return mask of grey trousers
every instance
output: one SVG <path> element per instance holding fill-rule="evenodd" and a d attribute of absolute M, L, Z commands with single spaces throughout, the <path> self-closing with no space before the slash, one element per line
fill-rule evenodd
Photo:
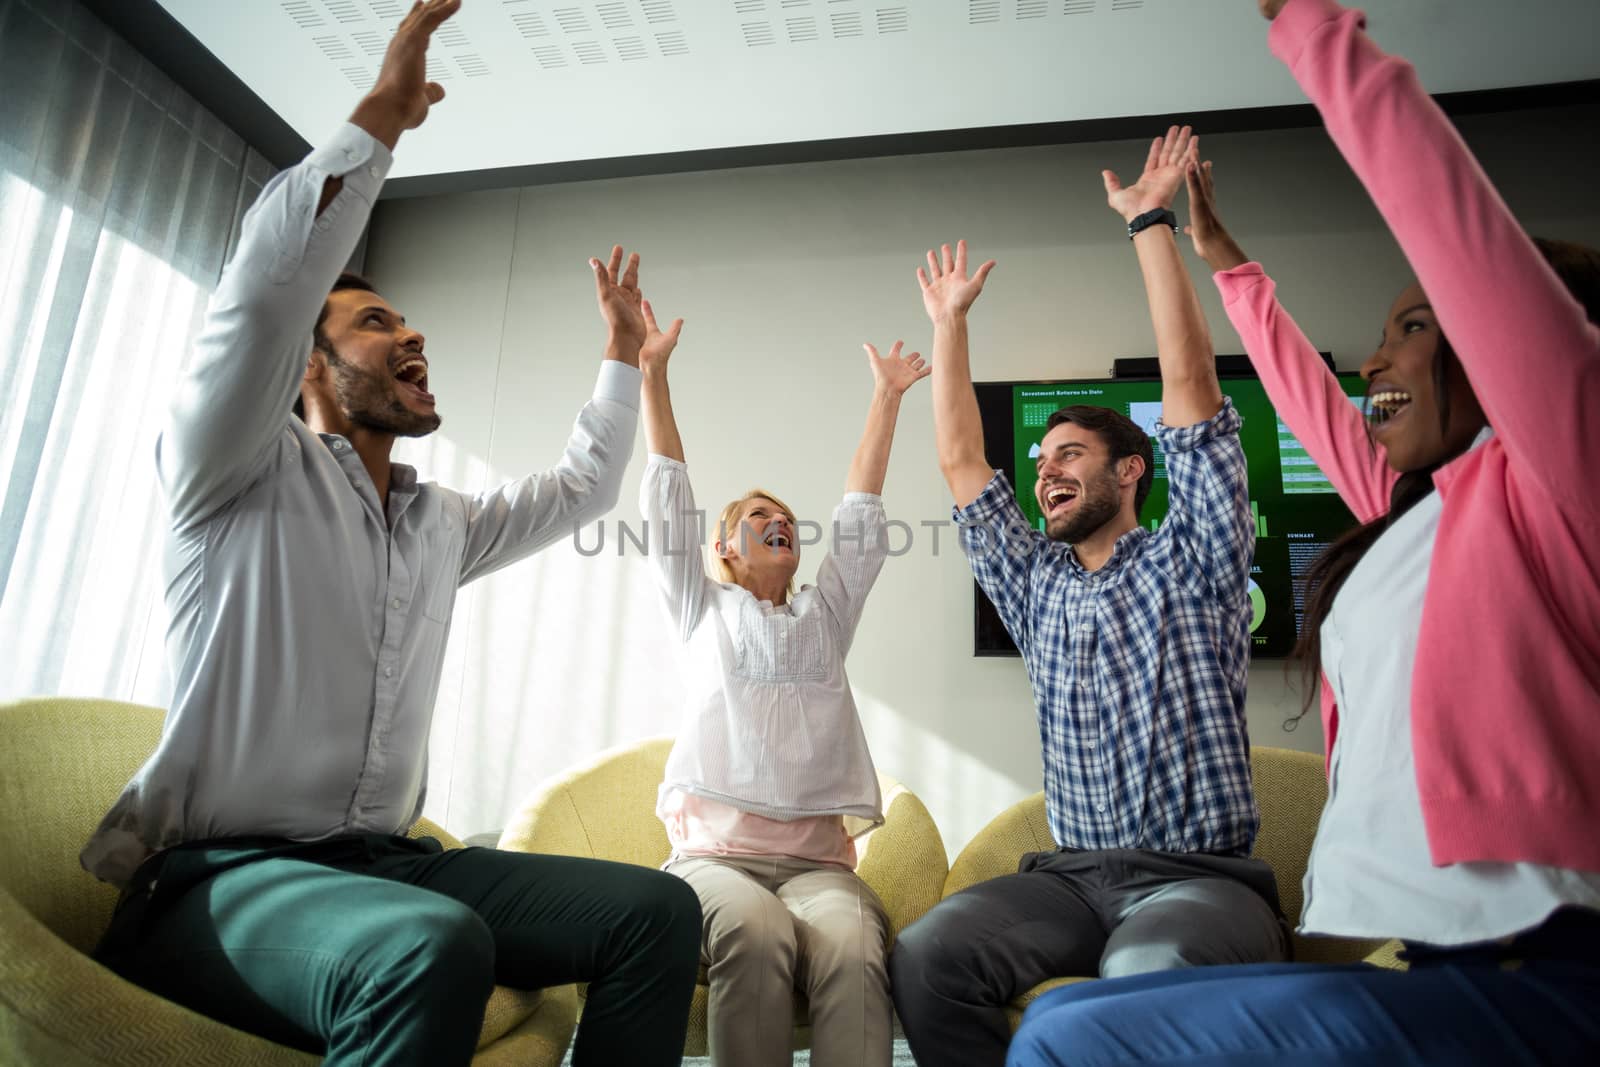
<path fill-rule="evenodd" d="M 977 884 L 945 900 L 900 935 L 890 959 L 893 995 L 910 1047 L 920 1067 L 1002 1067 L 1011 1035 L 1003 1006 L 1038 984 L 1054 977 L 1089 976 L 1113 977 L 1198 965 L 1282 961 L 1289 955 L 1288 929 L 1279 912 L 1275 878 L 1267 864 L 1253 859 L 1131 850 L 1062 851 L 1024 855 L 1018 873 Z"/>
<path fill-rule="evenodd" d="M 703 916 L 702 961 L 709 970 L 708 1044 L 715 1067 L 787 1067 L 792 1061 L 794 990 L 801 989 L 809 1000 L 812 1035 L 811 1062 L 817 1067 L 888 1067 L 892 1060 L 892 1006 L 886 962 L 889 924 L 878 896 L 854 873 L 837 866 L 781 857 L 676 858 L 665 870 L 684 879 L 700 898 Z"/>

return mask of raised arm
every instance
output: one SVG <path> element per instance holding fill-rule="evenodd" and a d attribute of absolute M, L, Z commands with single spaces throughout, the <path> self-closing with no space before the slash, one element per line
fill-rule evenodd
<path fill-rule="evenodd" d="M 887 357 L 880 357 L 874 345 L 864 344 L 875 383 L 864 433 L 853 457 L 847 478 L 846 491 L 879 495 L 882 491 L 902 396 L 911 385 L 932 372 L 918 352 L 902 356 L 902 341 L 896 340 Z"/>
<path fill-rule="evenodd" d="M 1162 381 L 1162 424 L 1176 428 L 1210 420 L 1221 409 L 1222 399 L 1208 326 L 1192 281 L 1178 248 L 1170 212 L 1178 189 L 1183 185 L 1185 166 L 1193 160 L 1199 144 L 1189 127 L 1172 127 L 1164 137 L 1153 140 L 1142 175 L 1133 186 L 1123 187 L 1114 171 L 1102 171 L 1109 206 L 1129 224 L 1132 240 L 1142 273 L 1155 334 Z M 1151 213 L 1165 212 L 1164 221 L 1150 222 Z"/>
<path fill-rule="evenodd" d="M 668 363 L 682 332 L 683 320 L 675 320 L 667 331 L 660 330 L 648 300 L 641 304 L 647 335 L 639 355 L 643 373 L 642 404 L 648 458 L 640 489 L 640 509 L 645 520 L 649 563 L 669 617 L 677 629 L 680 641 L 689 640 L 705 607 L 708 583 L 700 551 L 703 538 L 701 516 L 696 507 L 668 389 Z"/>
<path fill-rule="evenodd" d="M 643 379 L 641 393 L 646 447 L 649 454 L 662 456 L 680 463 L 685 461 L 684 451 L 672 407 L 667 372 L 669 358 L 681 335 L 683 319 L 674 320 L 667 332 L 659 329 L 649 301 L 641 301 L 641 307 L 646 329 L 646 336 L 639 355 Z"/>
<path fill-rule="evenodd" d="M 1227 312 L 1275 409 L 1356 516 L 1363 523 L 1387 512 L 1391 487 L 1398 476 L 1388 465 L 1382 448 L 1369 440 L 1360 414 L 1312 344 L 1276 299 L 1274 282 L 1244 252 L 1219 218 L 1211 162 L 1189 164 L 1186 176 L 1191 223 L 1186 228 L 1196 251 L 1212 270 Z"/>
<path fill-rule="evenodd" d="M 985 456 L 982 425 L 969 364 L 967 313 L 996 263 L 992 260 L 985 262 L 970 279 L 967 275 L 967 252 L 964 240 L 958 242 L 953 257 L 950 245 L 942 245 L 939 255 L 927 252 L 927 269 L 917 269 L 926 311 L 934 325 L 933 366 L 933 406 L 939 464 L 959 508 L 971 504 L 995 475 Z"/>
<path fill-rule="evenodd" d="M 525 477 L 473 499 L 467 514 L 467 537 L 461 580 L 468 581 L 529 555 L 610 511 L 616 504 L 637 428 L 641 391 L 640 354 L 648 330 L 638 283 L 639 255 L 627 256 L 619 245 L 612 249 L 608 264 L 592 258 L 597 302 L 608 332 L 593 398 L 580 412 L 560 462 L 553 468 Z"/>
<path fill-rule="evenodd" d="M 176 386 L 158 449 L 158 467 L 173 519 L 180 528 L 203 519 L 235 497 L 261 474 L 274 446 L 289 424 L 291 407 L 306 366 L 313 328 L 329 290 L 355 247 L 392 160 L 390 153 L 402 133 L 421 124 L 444 90 L 425 79 L 426 51 L 433 31 L 456 11 L 461 0 L 431 0 L 413 7 L 394 32 L 375 85 L 333 139 L 270 181 L 244 220 L 238 248 L 219 281 L 193 352 Z"/>
<path fill-rule="evenodd" d="M 1321 113 L 1330 136 L 1368 191 L 1414 270 L 1517 476 L 1539 483 L 1560 506 L 1596 512 L 1591 473 L 1600 461 L 1600 438 L 1590 430 L 1591 412 L 1600 389 L 1600 331 L 1543 258 L 1438 105 L 1426 94 L 1409 62 L 1382 52 L 1365 33 L 1363 16 L 1331 0 L 1259 0 L 1264 14 L 1271 18 L 1270 45 Z"/>

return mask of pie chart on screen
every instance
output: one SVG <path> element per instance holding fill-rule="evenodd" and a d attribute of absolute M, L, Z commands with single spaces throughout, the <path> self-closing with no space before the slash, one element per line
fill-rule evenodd
<path fill-rule="evenodd" d="M 1252 608 L 1252 615 L 1250 625 L 1250 630 L 1253 634 L 1265 619 L 1266 613 L 1266 601 L 1263 591 L 1254 579 L 1249 581 L 1249 596 Z"/>

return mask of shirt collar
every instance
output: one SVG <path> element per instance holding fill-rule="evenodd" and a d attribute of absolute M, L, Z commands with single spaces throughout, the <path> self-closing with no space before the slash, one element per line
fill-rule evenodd
<path fill-rule="evenodd" d="M 392 521 L 398 518 L 417 497 L 419 489 L 416 469 L 411 465 L 390 461 L 389 507 Z M 318 432 L 318 436 L 334 455 L 341 458 L 348 456 L 358 465 L 362 462 L 349 440 L 342 435 Z"/>
<path fill-rule="evenodd" d="M 1087 570 L 1077 558 L 1075 549 L 1069 546 L 1065 556 L 1074 574 L 1082 579 L 1112 573 L 1131 559 L 1146 538 L 1151 537 L 1151 531 L 1142 526 L 1138 526 L 1121 535 L 1114 544 L 1113 552 L 1102 567 L 1094 571 Z"/>

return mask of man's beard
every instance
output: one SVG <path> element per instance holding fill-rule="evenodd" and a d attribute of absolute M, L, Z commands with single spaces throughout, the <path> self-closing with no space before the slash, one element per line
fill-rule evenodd
<path fill-rule="evenodd" d="M 1084 541 L 1117 516 L 1121 508 L 1120 494 L 1113 460 L 1101 474 L 1082 484 L 1075 504 L 1064 517 L 1047 519 L 1046 535 L 1052 540 L 1074 545 Z"/>
<path fill-rule="evenodd" d="M 419 413 L 408 408 L 395 393 L 395 379 L 368 372 L 341 358 L 330 344 L 324 349 L 333 379 L 337 399 L 346 417 L 358 427 L 404 437 L 422 437 L 438 429 L 442 420 L 437 413 Z"/>

